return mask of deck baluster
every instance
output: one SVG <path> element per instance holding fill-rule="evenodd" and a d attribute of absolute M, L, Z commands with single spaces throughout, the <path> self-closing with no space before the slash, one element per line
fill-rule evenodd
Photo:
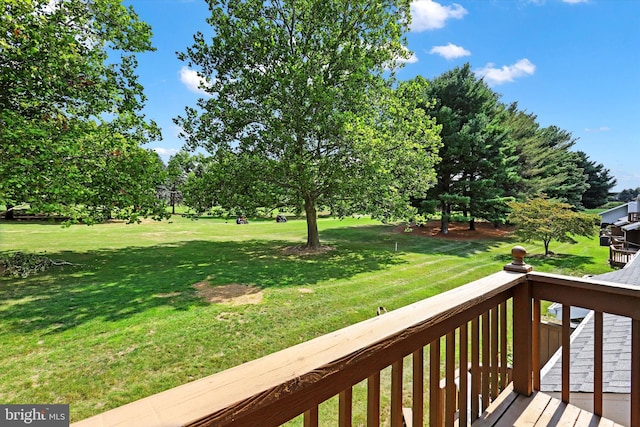
<path fill-rule="evenodd" d="M 562 309 L 562 361 L 561 365 L 562 371 L 562 401 L 566 403 L 570 403 L 570 336 L 571 332 L 570 325 L 570 321 L 571 307 L 567 305 L 563 304 Z"/>
<path fill-rule="evenodd" d="M 422 347 L 413 353 L 413 373 L 412 396 L 412 420 L 413 426 L 422 426 L 424 423 L 424 348 Z"/>
<path fill-rule="evenodd" d="M 480 319 L 477 317 L 472 320 L 471 330 L 472 328 L 471 353 L 472 360 L 471 365 L 471 422 L 473 423 L 478 417 L 480 413 L 480 395 L 481 391 L 480 356 Z"/>
<path fill-rule="evenodd" d="M 603 406 L 603 329 L 603 313 L 600 311 L 595 311 L 594 314 L 594 413 L 597 415 L 602 416 Z"/>
<path fill-rule="evenodd" d="M 458 397 L 459 419 L 458 425 L 463 426 L 467 426 L 468 396 L 468 324 L 465 323 L 459 327 L 459 392 Z"/>
<path fill-rule="evenodd" d="M 440 426 L 442 422 L 440 415 L 441 413 L 441 407 L 442 403 L 440 397 L 440 340 L 439 338 L 430 343 L 430 369 L 429 373 L 430 379 L 430 390 L 429 395 L 430 399 L 429 424 L 431 426 Z"/>
<path fill-rule="evenodd" d="M 403 360 L 402 358 L 392 364 L 391 395 L 391 427 L 403 427 L 402 401 L 402 396 L 403 386 L 402 382 L 403 376 Z"/>
<path fill-rule="evenodd" d="M 455 356 L 456 352 L 455 339 L 455 330 L 446 334 L 446 373 L 445 404 L 445 427 L 453 427 L 455 414 L 457 407 L 455 376 Z"/>
<path fill-rule="evenodd" d="M 367 383 L 367 427 L 380 427 L 380 372 L 377 372 L 368 378 Z"/>

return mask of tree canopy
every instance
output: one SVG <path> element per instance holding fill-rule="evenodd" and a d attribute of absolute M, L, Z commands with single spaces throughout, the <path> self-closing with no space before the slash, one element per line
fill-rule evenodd
<path fill-rule="evenodd" d="M 217 163 L 217 182 L 225 184 L 215 194 L 216 202 L 222 205 L 242 204 L 244 199 L 305 210 L 307 222 L 307 247 L 320 246 L 316 220 L 318 208 L 328 207 L 337 215 L 368 212 L 379 218 L 388 218 L 405 214 L 410 196 L 425 192 L 433 182 L 439 139 L 433 122 L 416 104 L 425 81 L 407 82 L 394 88 L 393 70 L 409 53 L 404 38 L 410 18 L 408 1 L 318 1 L 208 0 L 211 12 L 208 22 L 213 27 L 214 37 L 207 41 L 202 33 L 195 34 L 195 43 L 180 56 L 207 81 L 201 86 L 210 96 L 199 100 L 197 107 L 190 107 L 175 122 L 183 128 L 188 148 L 204 147 Z"/>
<path fill-rule="evenodd" d="M 202 161 L 202 155 L 194 155 L 185 151 L 180 151 L 170 157 L 165 169 L 165 181 L 160 185 L 158 190 L 159 196 L 166 200 L 172 209 L 172 214 L 175 214 L 175 206 L 184 202 L 184 190 L 191 173 L 199 166 Z"/>
<path fill-rule="evenodd" d="M 544 194 L 578 207 L 582 207 L 582 195 L 588 189 L 587 179 L 581 165 L 580 158 L 577 152 L 571 151 L 576 141 L 570 133 L 556 126 L 540 127 L 534 114 L 529 113 L 518 110 L 518 106 L 515 102 L 507 108 L 508 115 L 507 124 L 516 157 L 517 168 L 519 177 L 517 184 L 514 188 L 514 195 L 519 199 L 531 198 Z"/>
<path fill-rule="evenodd" d="M 624 189 L 616 195 L 617 200 L 624 202 L 628 202 L 637 198 L 640 196 L 640 187 L 636 187 L 638 188 L 632 189 L 634 188 Z"/>
<path fill-rule="evenodd" d="M 509 202 L 512 211 L 507 219 L 516 225 L 516 234 L 526 241 L 539 240 L 543 242 L 545 250 L 545 256 L 550 254 L 549 247 L 551 241 L 555 240 L 559 242 L 577 243 L 572 236 L 582 236 L 591 237 L 597 234 L 597 224 L 600 220 L 597 215 L 588 214 L 577 212 L 570 204 L 551 199 L 544 195 L 521 202 Z"/>
<path fill-rule="evenodd" d="M 470 222 L 471 229 L 475 218 L 487 220 L 497 225 L 505 221 L 511 209 L 509 202 L 536 198 L 544 195 L 579 208 L 592 205 L 606 199 L 608 191 L 615 183 L 603 166 L 590 162 L 584 153 L 572 151 L 576 141 L 570 133 L 556 126 L 540 127 L 535 115 L 519 110 L 517 103 L 506 106 L 499 101 L 500 96 L 488 87 L 482 79 L 475 76 L 468 63 L 435 77 L 425 89 L 424 99 L 435 101 L 424 106 L 426 113 L 434 117 L 442 129 L 441 134 L 443 146 L 439 153 L 442 161 L 436 165 L 437 183 L 423 198 L 413 202 L 425 212 L 430 212 L 436 203 L 441 209 L 441 232 L 446 233 L 449 219 L 461 212 Z"/>
<path fill-rule="evenodd" d="M 504 107 L 499 101 L 499 95 L 492 91 L 485 83 L 474 75 L 469 64 L 465 64 L 434 78 L 425 88 L 422 98 L 427 101 L 433 99 L 433 103 L 426 102 L 422 106 L 428 115 L 433 116 L 442 127 L 441 135 L 443 146 L 439 153 L 442 160 L 436 165 L 437 183 L 427 194 L 427 198 L 438 202 L 441 210 L 442 232 L 447 233 L 449 220 L 453 210 L 468 212 L 471 220 L 469 225 L 473 228 L 473 218 L 481 218 L 498 224 L 504 221 L 507 211 L 505 203 L 508 189 L 517 178 L 510 147 L 507 143 L 507 130 L 504 124 Z"/>
<path fill-rule="evenodd" d="M 582 205 L 588 209 L 597 208 L 605 205 L 608 201 L 610 191 L 617 183 L 616 179 L 609 175 L 610 171 L 605 168 L 603 164 L 598 164 L 594 161 L 591 161 L 586 153 L 582 151 L 578 151 L 578 165 L 584 172 L 587 178 L 588 187 L 582 195 Z"/>
<path fill-rule="evenodd" d="M 162 207 L 155 196 L 155 186 L 160 178 L 161 163 L 155 153 L 141 148 L 141 144 L 159 136 L 159 131 L 153 121 L 146 121 L 140 112 L 145 100 L 142 86 L 137 82 L 135 53 L 152 50 L 150 27 L 139 19 L 132 8 L 123 7 L 120 0 L 70 0 L 62 1 L 36 0 L 10 0 L 3 2 L 0 20 L 0 185 L 0 203 L 10 208 L 19 204 L 37 213 L 62 215 L 91 222 L 111 215 L 132 220 L 142 215 L 161 215 Z"/>

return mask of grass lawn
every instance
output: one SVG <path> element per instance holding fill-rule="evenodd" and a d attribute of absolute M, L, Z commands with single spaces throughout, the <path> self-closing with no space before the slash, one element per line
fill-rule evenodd
<path fill-rule="evenodd" d="M 305 243 L 306 223 L 301 219 L 278 224 L 273 221 L 254 221 L 244 226 L 218 219 L 190 220 L 175 216 L 172 222 L 127 225 L 120 223 L 64 228 L 52 223 L 0 223 L 0 255 L 16 251 L 35 252 L 75 264 L 26 278 L 0 277 L 0 403 L 70 403 L 72 422 L 143 397 L 197 379 L 374 316 L 379 305 L 392 310 L 495 272 L 511 260 L 510 249 L 519 242 L 511 239 L 455 241 L 399 232 L 396 227 L 361 218 L 319 220 L 321 241 L 335 249 L 314 256 L 292 255 L 285 248 Z M 577 246 L 552 242 L 551 248 L 557 255 L 544 259 L 542 244 L 525 244 L 531 256 L 526 260 L 537 270 L 580 276 L 611 271 L 607 264 L 608 248 L 598 247 L 598 239 L 581 239 Z M 247 299 L 237 302 L 208 302 L 199 292 L 227 285 L 236 285 L 235 291 L 246 289 Z"/>

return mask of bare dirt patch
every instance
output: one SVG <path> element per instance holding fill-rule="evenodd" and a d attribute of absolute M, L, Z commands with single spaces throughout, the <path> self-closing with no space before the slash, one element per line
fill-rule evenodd
<path fill-rule="evenodd" d="M 232 305 L 237 305 L 258 304 L 262 302 L 263 297 L 263 293 L 258 287 L 240 284 L 233 284 L 218 286 L 213 286 L 207 281 L 202 281 L 192 285 L 196 290 L 199 297 L 210 303 L 216 303 Z"/>
<path fill-rule="evenodd" d="M 514 226 L 501 226 L 497 229 L 492 223 L 482 222 L 475 222 L 475 230 L 469 230 L 469 223 L 466 222 L 462 223 L 458 222 L 449 224 L 449 233 L 445 234 L 441 233 L 441 225 L 440 221 L 430 221 L 422 227 L 412 226 L 412 233 L 427 237 L 460 241 L 467 240 L 496 239 L 508 237 L 514 232 Z M 404 232 L 406 227 L 404 225 L 397 228 L 398 232 Z"/>

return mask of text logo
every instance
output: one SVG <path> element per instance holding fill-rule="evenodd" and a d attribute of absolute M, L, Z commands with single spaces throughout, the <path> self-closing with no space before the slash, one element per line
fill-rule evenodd
<path fill-rule="evenodd" d="M 40 405 L 16 404 L 11 405 L 0 405 L 0 426 L 12 427 L 21 426 L 50 427 L 69 427 L 70 423 L 69 418 L 69 405 L 63 404 Z"/>

